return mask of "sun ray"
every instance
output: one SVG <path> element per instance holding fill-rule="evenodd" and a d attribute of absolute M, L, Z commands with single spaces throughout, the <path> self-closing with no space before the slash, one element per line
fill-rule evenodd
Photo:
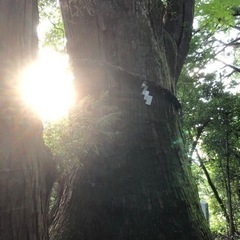
<path fill-rule="evenodd" d="M 68 56 L 55 52 L 49 49 L 39 51 L 39 57 L 37 61 L 33 63 L 24 70 L 19 82 L 19 87 L 21 95 L 26 104 L 35 112 L 37 113 L 44 122 L 56 121 L 66 116 L 69 110 L 73 104 L 75 95 L 74 91 L 73 82 L 73 78 L 70 72 L 68 65 Z"/>

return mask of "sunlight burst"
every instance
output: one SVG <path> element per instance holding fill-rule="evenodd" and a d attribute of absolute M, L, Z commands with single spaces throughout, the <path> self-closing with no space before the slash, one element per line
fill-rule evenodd
<path fill-rule="evenodd" d="M 38 61 L 32 64 L 26 69 L 24 70 L 23 74 L 19 83 L 20 84 L 19 88 L 22 96 L 27 105 L 29 105 L 31 109 L 37 113 L 44 122 L 56 121 L 63 117 L 67 116 L 69 110 L 73 104 L 75 95 L 73 85 L 73 78 L 69 70 L 68 65 L 68 60 L 67 56 L 53 51 L 54 50 L 46 49 L 40 51 Z"/>

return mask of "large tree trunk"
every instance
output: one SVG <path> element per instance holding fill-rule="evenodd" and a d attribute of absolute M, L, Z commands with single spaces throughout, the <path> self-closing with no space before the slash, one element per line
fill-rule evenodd
<path fill-rule="evenodd" d="M 0 3 L 0 240 L 44 240 L 48 239 L 48 225 L 47 221 L 48 207 L 48 199 L 53 179 L 51 179 L 52 159 L 51 154 L 44 144 L 42 136 L 42 125 L 40 120 L 34 116 L 32 112 L 24 106 L 19 96 L 17 86 L 21 71 L 26 65 L 36 57 L 37 47 L 37 36 L 36 29 L 38 22 L 38 13 L 37 0 L 1 0 Z"/>
<path fill-rule="evenodd" d="M 60 201 L 59 210 L 55 215 L 51 228 L 51 240 L 69 240 L 82 239 L 86 240 L 109 239 L 117 240 L 142 239 L 174 239 L 195 240 L 210 239 L 210 234 L 200 208 L 197 191 L 190 174 L 186 157 L 183 151 L 183 143 L 178 119 L 180 105 L 175 96 L 176 88 L 176 82 L 186 56 L 191 35 L 191 27 L 193 15 L 193 0 L 177 0 L 169 1 L 169 5 L 165 8 L 161 1 L 116 0 L 80 1 L 61 0 L 61 5 L 67 40 L 67 48 L 72 62 L 76 84 L 80 97 L 87 94 L 98 95 L 102 91 L 109 91 L 109 104 L 118 106 L 122 114 L 122 123 L 118 125 L 116 131 L 120 132 L 112 142 L 104 146 L 97 156 L 82 160 L 83 165 L 71 179 L 71 184 L 67 186 L 72 191 L 65 191 Z M 151 105 L 147 105 L 143 98 L 141 85 L 144 81 L 153 99 Z"/>

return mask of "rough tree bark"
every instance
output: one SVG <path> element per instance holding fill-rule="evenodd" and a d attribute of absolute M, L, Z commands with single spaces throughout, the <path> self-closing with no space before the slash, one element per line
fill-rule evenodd
<path fill-rule="evenodd" d="M 51 226 L 51 240 L 69 240 L 82 239 L 86 240 L 109 239 L 117 240 L 144 239 L 168 239 L 200 240 L 211 238 L 206 222 L 201 212 L 196 188 L 194 184 L 189 170 L 187 158 L 184 153 L 179 120 L 180 105 L 175 96 L 177 80 L 188 51 L 188 47 L 191 36 L 191 28 L 193 17 L 194 0 L 174 0 L 168 1 L 164 4 L 158 0 L 141 1 L 137 0 L 91 0 L 87 1 L 79 0 L 60 0 L 67 40 L 67 49 L 71 59 L 77 88 L 80 96 L 88 94 L 98 95 L 102 91 L 109 91 L 109 103 L 118 107 L 122 113 L 122 122 L 117 130 L 120 134 L 110 144 L 106 144 L 102 152 L 97 156 L 82 160 L 83 165 L 76 173 L 67 186 L 70 191 L 65 191 L 59 202 L 59 207 Z M 147 105 L 143 98 L 141 85 L 144 81 L 147 86 L 149 93 L 153 98 L 151 105 Z"/>
<path fill-rule="evenodd" d="M 40 120 L 28 109 L 24 105 L 20 99 L 17 86 L 21 71 L 30 61 L 34 60 L 37 50 L 37 36 L 36 29 L 38 22 L 38 11 L 37 0 L 1 0 L 0 3 L 0 240 L 21 240 L 25 239 L 38 240 L 48 240 L 48 225 L 47 221 L 48 207 L 48 199 L 53 179 L 51 179 L 52 159 L 51 154 L 44 144 L 42 136 L 42 125 Z"/>

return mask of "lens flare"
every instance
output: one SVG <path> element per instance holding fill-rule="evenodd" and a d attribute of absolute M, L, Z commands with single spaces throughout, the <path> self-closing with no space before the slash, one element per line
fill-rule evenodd
<path fill-rule="evenodd" d="M 22 96 L 26 104 L 35 112 L 39 115 L 43 122 L 47 122 L 56 121 L 62 118 L 67 116 L 70 109 L 74 102 L 75 95 L 74 91 L 73 82 L 73 77 L 69 69 L 68 64 L 68 56 L 55 52 L 49 49 L 45 49 L 40 51 L 38 60 L 26 68 L 23 72 L 19 82 L 19 88 Z"/>

